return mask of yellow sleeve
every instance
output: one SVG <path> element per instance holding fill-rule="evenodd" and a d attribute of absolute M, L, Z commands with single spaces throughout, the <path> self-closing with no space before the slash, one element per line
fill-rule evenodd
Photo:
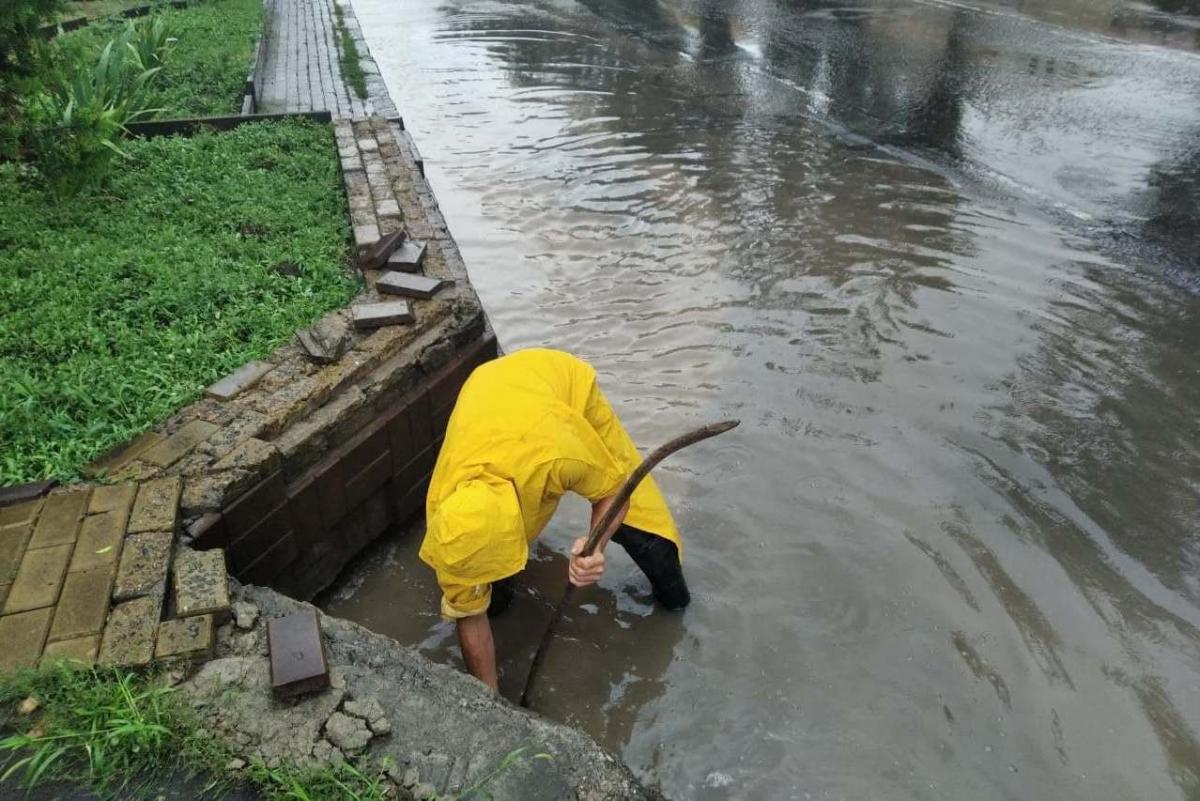
<path fill-rule="evenodd" d="M 593 503 L 615 494 L 620 488 L 624 480 L 616 465 L 606 453 L 593 459 L 575 458 L 560 458 L 555 460 L 551 469 L 552 479 L 563 492 L 570 491 L 577 493 Z"/>
<path fill-rule="evenodd" d="M 444 619 L 455 620 L 485 613 L 490 604 L 491 596 L 491 584 L 468 586 L 459 585 L 443 586 L 443 595 L 441 601 L 441 614 Z"/>

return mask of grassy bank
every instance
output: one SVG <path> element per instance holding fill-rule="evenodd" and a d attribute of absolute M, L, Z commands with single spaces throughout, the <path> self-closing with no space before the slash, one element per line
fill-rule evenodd
<path fill-rule="evenodd" d="M 252 61 L 263 14 L 263 0 L 208 0 L 184 9 L 165 7 L 160 11 L 178 41 L 173 48 L 168 65 L 157 78 L 145 101 L 147 107 L 159 110 L 154 115 L 162 118 L 217 115 L 237 113 L 240 109 L 244 85 Z M 104 20 L 58 37 L 58 41 L 65 49 L 86 51 L 96 54 L 117 34 L 125 23 L 121 20 Z"/>
<path fill-rule="evenodd" d="M 246 125 L 226 134 L 126 142 L 130 159 L 119 164 L 103 193 L 63 200 L 24 182 L 14 164 L 0 168 L 0 485 L 51 477 L 71 479 L 84 464 L 198 398 L 205 386 L 247 361 L 264 356 L 291 337 L 293 331 L 352 298 L 356 286 L 346 271 L 348 228 L 332 132 L 324 126 L 292 122 Z"/>

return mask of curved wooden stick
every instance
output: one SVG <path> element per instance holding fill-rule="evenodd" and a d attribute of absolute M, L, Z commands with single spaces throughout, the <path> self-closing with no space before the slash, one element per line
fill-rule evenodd
<path fill-rule="evenodd" d="M 589 556 L 593 554 L 602 537 L 633 493 L 650 471 L 668 456 L 683 448 L 728 431 L 740 425 L 739 419 L 709 424 L 668 441 L 646 457 L 632 473 L 615 496 L 605 513 L 590 531 L 580 556 Z M 547 648 L 560 621 L 565 607 L 576 588 L 569 581 L 534 655 L 520 700 L 520 706 L 528 708 L 528 694 L 544 659 Z"/>

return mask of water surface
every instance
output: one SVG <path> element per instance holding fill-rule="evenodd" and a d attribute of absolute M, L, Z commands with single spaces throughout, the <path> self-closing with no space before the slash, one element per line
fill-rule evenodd
<path fill-rule="evenodd" d="M 551 345 L 588 357 L 633 435 L 647 448 L 704 421 L 739 416 L 740 430 L 668 461 L 658 474 L 684 533 L 694 604 L 682 617 L 655 609 L 633 564 L 614 547 L 606 579 L 571 613 L 532 701 L 538 712 L 583 726 L 675 798 L 1194 799 L 1200 797 L 1200 318 L 1196 212 L 1200 194 L 1200 11 L 1186 2 L 818 2 L 353 0 L 371 48 L 425 158 L 428 173 L 504 348 Z M 454 662 L 453 628 L 438 620 L 432 576 L 415 561 L 416 534 L 397 532 L 328 599 L 328 608 Z M 519 693 L 530 653 L 562 581 L 561 549 L 587 525 L 583 505 L 569 505 L 551 527 L 517 604 L 500 626 L 505 693 Z"/>

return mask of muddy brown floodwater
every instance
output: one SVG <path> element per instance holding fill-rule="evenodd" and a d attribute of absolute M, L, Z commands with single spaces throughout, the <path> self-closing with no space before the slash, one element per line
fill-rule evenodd
<path fill-rule="evenodd" d="M 400 106 L 504 348 L 551 345 L 588 357 L 634 436 L 645 449 L 705 421 L 738 416 L 738 431 L 677 455 L 657 472 L 684 534 L 694 604 L 681 616 L 654 609 L 636 568 L 614 548 L 607 577 L 571 612 L 532 699 L 536 711 L 583 726 L 677 799 L 1200 799 L 1200 264 L 1200 9 L 1187 2 L 906 2 L 353 0 L 371 48 Z M 433 579 L 414 557 L 419 533 L 395 532 L 324 600 L 327 608 L 453 662 L 453 629 L 437 619 Z M 500 633 L 505 692 L 515 696 L 563 576 L 562 549 L 586 527 L 585 508 L 574 503 L 553 524 Z"/>

